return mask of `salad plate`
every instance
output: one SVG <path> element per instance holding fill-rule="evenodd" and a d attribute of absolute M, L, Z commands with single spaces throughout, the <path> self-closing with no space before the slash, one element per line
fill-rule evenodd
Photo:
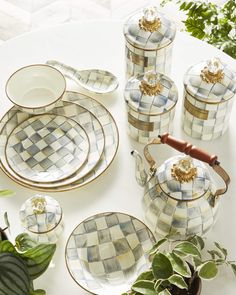
<path fill-rule="evenodd" d="M 75 281 L 79 286 L 93 294 L 102 295 L 119 295 L 130 290 L 131 286 L 140 273 L 149 269 L 150 265 L 148 256 L 148 252 L 156 241 L 152 233 L 143 222 L 132 216 L 123 213 L 115 212 L 106 212 L 97 214 L 86 219 L 79 224 L 72 232 L 66 244 L 65 257 L 67 267 L 70 274 Z"/>
<path fill-rule="evenodd" d="M 45 114 L 32 117 L 24 121 L 16 127 L 8 137 L 5 149 L 5 158 L 12 170 L 21 177 L 34 182 L 52 182 L 67 178 L 80 168 L 85 162 L 88 156 L 90 145 L 87 134 L 81 126 L 75 121 L 64 116 L 49 114 Z"/>

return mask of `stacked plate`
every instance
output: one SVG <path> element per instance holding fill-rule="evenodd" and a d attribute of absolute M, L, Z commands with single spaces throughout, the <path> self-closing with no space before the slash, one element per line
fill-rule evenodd
<path fill-rule="evenodd" d="M 70 190 L 81 186 L 93 180 L 103 173 L 111 163 L 115 156 L 118 148 L 119 139 L 118 130 L 114 119 L 107 109 L 97 101 L 80 93 L 67 91 L 63 96 L 63 100 L 59 101 L 53 109 L 44 114 L 38 115 L 31 114 L 21 111 L 15 106 L 10 109 L 0 121 L 0 167 L 11 179 L 20 184 L 27 187 L 49 192 Z"/>

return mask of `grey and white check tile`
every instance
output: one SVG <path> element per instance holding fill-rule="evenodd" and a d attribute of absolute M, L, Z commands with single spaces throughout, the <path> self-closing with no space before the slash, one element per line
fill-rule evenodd
<path fill-rule="evenodd" d="M 10 135 L 6 147 L 6 158 L 10 166 L 18 175 L 31 181 L 40 182 L 53 182 L 67 177 L 71 175 L 83 165 L 88 156 L 90 145 L 88 138 L 85 132 L 78 123 L 64 116 L 52 115 L 42 115 L 27 119 L 17 126 Z"/>
<path fill-rule="evenodd" d="M 71 235 L 67 243 L 66 250 L 66 260 L 69 272 L 76 282 L 85 289 L 95 294 L 103 295 L 110 294 L 118 295 L 128 290 L 138 274 L 148 268 L 149 262 L 147 253 L 155 241 L 154 237 L 148 228 L 140 221 L 135 218 L 125 214 L 119 213 L 101 213 L 87 219 L 77 226 Z"/>
<path fill-rule="evenodd" d="M 88 163 L 79 172 L 72 176 L 67 180 L 56 183 L 50 183 L 50 185 L 42 184 L 39 185 L 35 183 L 24 180 L 24 185 L 30 188 L 34 187 L 35 189 L 49 192 L 70 190 L 79 187 L 88 183 L 95 179 L 106 170 L 113 160 L 117 152 L 119 141 L 119 135 L 117 126 L 114 119 L 107 109 L 102 104 L 91 98 L 82 94 L 74 92 L 66 92 L 64 96 L 65 101 L 61 101 L 50 113 L 67 116 L 76 121 L 84 128 L 89 138 L 91 147 L 98 147 L 91 150 L 88 159 Z M 0 121 L 0 150 L 1 168 L 10 178 L 22 185 L 22 178 L 20 178 L 12 171 L 7 163 L 4 159 L 3 153 L 7 138 L 16 125 L 32 116 L 32 115 L 21 112 L 14 107 L 8 111 Z"/>

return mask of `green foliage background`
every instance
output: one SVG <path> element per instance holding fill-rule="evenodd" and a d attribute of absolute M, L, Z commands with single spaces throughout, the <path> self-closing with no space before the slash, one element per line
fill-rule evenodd
<path fill-rule="evenodd" d="M 187 18 L 184 22 L 186 31 L 196 38 L 206 41 L 211 44 L 220 49 L 232 57 L 236 59 L 236 0 L 228 0 L 223 6 L 219 6 L 212 2 L 208 1 L 187 1 L 179 0 L 175 2 L 179 5 L 180 10 L 186 13 Z M 174 2 L 170 0 L 163 0 L 161 3 L 162 6 L 169 2 Z"/>

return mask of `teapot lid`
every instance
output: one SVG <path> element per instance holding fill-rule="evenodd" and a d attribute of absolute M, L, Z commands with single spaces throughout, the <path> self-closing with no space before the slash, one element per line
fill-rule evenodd
<path fill-rule="evenodd" d="M 190 67 L 187 71 L 184 77 L 184 84 L 185 88 L 188 93 L 201 101 L 209 103 L 218 103 L 223 102 L 233 97 L 236 92 L 236 75 L 227 65 L 222 63 L 219 58 L 213 58 L 207 61 L 203 61 Z"/>
<path fill-rule="evenodd" d="M 208 171 L 204 164 L 201 161 L 193 159 L 188 156 L 181 156 L 183 155 L 173 157 L 164 162 L 164 164 L 159 167 L 157 175 L 160 186 L 163 191 L 172 198 L 176 200 L 183 201 L 190 201 L 195 200 L 203 196 L 209 190 L 211 183 L 211 179 Z"/>
<path fill-rule="evenodd" d="M 26 200 L 27 201 L 21 206 L 20 213 L 20 219 L 23 227 L 29 231 L 33 233 L 42 234 L 50 231 L 54 229 L 60 222 L 62 218 L 62 210 L 58 202 L 53 198 L 49 196 L 36 195 Z"/>
<path fill-rule="evenodd" d="M 158 12 L 156 7 L 146 7 L 146 8 L 131 15 L 124 25 L 123 33 L 126 39 L 131 45 L 137 48 L 147 50 L 157 50 L 165 47 L 172 43 L 175 37 L 176 32 L 176 28 L 175 23 L 166 18 L 162 13 Z"/>
<path fill-rule="evenodd" d="M 162 114 L 168 111 L 174 107 L 177 102 L 178 94 L 176 86 L 174 82 L 167 76 L 163 74 L 158 73 L 154 71 L 148 71 L 146 73 L 134 76 L 129 79 L 126 85 L 124 94 L 126 102 L 133 110 L 139 113 L 147 115 L 157 115 Z"/>

